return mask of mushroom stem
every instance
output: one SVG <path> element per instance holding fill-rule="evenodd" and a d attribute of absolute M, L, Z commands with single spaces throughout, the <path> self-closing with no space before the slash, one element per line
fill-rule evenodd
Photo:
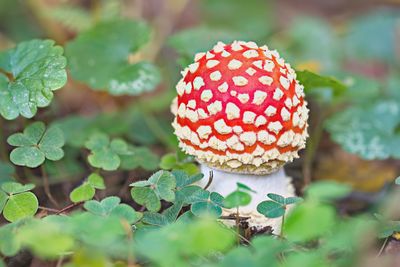
<path fill-rule="evenodd" d="M 240 207 L 240 216 L 247 217 L 251 217 L 248 221 L 250 227 L 261 228 L 267 226 L 271 226 L 274 234 L 279 234 L 282 220 L 281 218 L 271 219 L 265 217 L 257 212 L 257 205 L 263 201 L 268 200 L 267 193 L 273 193 L 281 195 L 285 197 L 295 196 L 295 190 L 292 184 L 292 179 L 286 175 L 284 169 L 282 168 L 273 173 L 265 175 L 260 175 L 242 174 L 225 172 L 213 169 L 201 163 L 201 172 L 206 176 L 199 183 L 200 186 L 205 186 L 208 182 L 208 175 L 212 170 L 213 174 L 213 180 L 207 189 L 212 192 L 216 192 L 224 196 L 225 196 L 237 189 L 237 182 L 243 183 L 253 189 L 257 193 L 250 193 L 252 196 L 252 200 L 250 204 L 244 207 Z M 230 209 L 225 209 L 223 215 L 229 215 L 236 212 L 236 210 Z"/>

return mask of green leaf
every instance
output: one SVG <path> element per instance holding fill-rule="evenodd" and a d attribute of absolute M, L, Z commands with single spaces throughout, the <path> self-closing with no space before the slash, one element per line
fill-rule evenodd
<path fill-rule="evenodd" d="M 329 231 L 333 230 L 333 229 L 336 224 L 336 213 L 334 207 L 317 203 L 315 202 L 309 201 L 295 207 L 288 216 L 285 223 L 284 227 L 284 231 L 288 239 L 295 242 L 300 241 L 308 241 L 319 237 L 320 236 L 329 234 Z"/>
<path fill-rule="evenodd" d="M 400 185 L 400 176 L 395 179 L 395 183 L 398 185 Z"/>
<path fill-rule="evenodd" d="M 133 224 L 137 222 L 143 217 L 142 213 L 136 212 L 133 208 L 126 204 L 121 204 L 112 209 L 111 214 L 112 216 L 116 216 L 116 217 L 125 219 L 128 223 Z"/>
<path fill-rule="evenodd" d="M 132 153 L 128 148 L 128 144 L 124 141 L 120 139 L 114 139 L 110 141 L 109 137 L 105 134 L 101 133 L 93 133 L 85 144 L 86 148 L 90 149 L 92 153 L 88 156 L 88 160 L 90 164 L 94 167 L 103 169 L 109 171 L 115 170 L 119 167 L 121 162 L 120 155 L 128 155 Z"/>
<path fill-rule="evenodd" d="M 306 194 L 308 199 L 313 199 L 321 201 L 322 200 L 328 201 L 342 198 L 350 194 L 352 190 L 352 188 L 348 185 L 344 184 L 340 184 L 332 181 L 323 181 L 315 183 L 314 183 L 309 186 L 306 190 Z"/>
<path fill-rule="evenodd" d="M 1 185 L 1 189 L 5 192 L 9 194 L 16 194 L 32 190 L 35 186 L 34 184 L 27 184 L 23 185 L 19 183 L 13 182 L 6 182 Z"/>
<path fill-rule="evenodd" d="M 206 200 L 209 196 L 209 192 L 198 186 L 192 185 L 188 186 L 186 186 L 176 191 L 176 197 L 175 201 L 178 201 L 183 203 L 187 205 L 190 204 L 197 202 Z"/>
<path fill-rule="evenodd" d="M 286 210 L 284 205 L 281 204 L 273 201 L 264 201 L 257 205 L 257 211 L 265 216 L 265 217 L 270 218 L 278 218 L 284 215 Z"/>
<path fill-rule="evenodd" d="M 106 216 L 109 215 L 112 210 L 119 205 L 121 201 L 119 197 L 112 196 L 110 197 L 104 198 L 101 202 L 94 200 L 90 200 L 85 202 L 84 204 L 84 208 L 92 213 L 96 215 L 102 216 Z"/>
<path fill-rule="evenodd" d="M 234 191 L 224 198 L 224 207 L 228 208 L 232 208 L 241 206 L 245 206 L 249 204 L 250 204 L 251 200 L 252 199 L 250 194 L 246 192 L 240 191 Z"/>
<path fill-rule="evenodd" d="M 323 76 L 306 70 L 302 71 L 296 71 L 298 81 L 304 86 L 306 92 L 311 92 L 316 89 L 324 88 L 328 88 L 332 89 L 334 97 L 335 96 L 339 96 L 343 94 L 347 89 L 347 86 L 340 81 L 335 78 L 327 76 Z"/>
<path fill-rule="evenodd" d="M 13 80 L 6 82 L 4 76 L 0 74 L 0 114 L 6 119 L 11 120 L 16 118 L 20 115 L 27 118 L 32 118 L 36 113 L 38 107 L 45 107 L 49 105 L 53 97 L 53 91 L 63 87 L 67 81 L 67 77 L 65 69 L 66 65 L 66 59 L 62 56 L 63 52 L 63 48 L 59 46 L 55 46 L 53 40 L 33 40 L 20 43 L 14 48 L 0 53 L 0 57 L 2 61 L 0 68 L 4 71 L 9 73 L 13 76 Z"/>
<path fill-rule="evenodd" d="M 156 212 L 160 210 L 161 206 L 160 200 L 155 192 L 151 188 L 147 187 L 135 187 L 131 189 L 131 195 L 134 201 L 141 205 L 145 206 L 149 211 L 153 211 Z"/>
<path fill-rule="evenodd" d="M 13 180 L 13 176 L 15 172 L 15 166 L 7 162 L 0 161 L 0 185 L 5 182 L 11 181 Z"/>
<path fill-rule="evenodd" d="M 271 193 L 267 194 L 267 196 L 272 200 L 280 204 L 285 205 L 285 198 L 282 196 L 277 194 Z"/>
<path fill-rule="evenodd" d="M 130 54 L 135 52 L 149 40 L 150 29 L 143 23 L 122 19 L 117 20 L 99 23 L 92 28 L 78 35 L 76 39 L 68 43 L 66 47 L 66 53 L 68 57 L 72 77 L 77 80 L 84 82 L 94 89 L 107 90 L 112 94 L 119 95 L 123 94 L 132 95 L 137 95 L 143 92 L 153 90 L 160 80 L 160 75 L 158 69 L 150 63 L 142 62 L 131 64 L 128 63 L 128 58 Z"/>
<path fill-rule="evenodd" d="M 72 202 L 76 203 L 89 200 L 93 198 L 95 194 L 95 189 L 92 185 L 87 182 L 84 182 L 84 183 L 73 190 L 70 194 L 70 198 Z"/>
<path fill-rule="evenodd" d="M 337 113 L 324 122 L 325 127 L 331 135 L 331 138 L 345 150 L 358 155 L 364 159 L 370 160 L 375 159 L 386 159 L 390 157 L 400 158 L 400 151 L 398 148 L 400 144 L 400 133 L 397 131 L 400 124 L 400 105 L 397 101 L 391 100 L 372 102 L 365 105 L 353 106 Z"/>
<path fill-rule="evenodd" d="M 163 210 L 162 214 L 151 212 L 146 212 L 143 217 L 143 222 L 149 224 L 159 226 L 163 226 L 174 223 L 175 222 L 182 208 L 182 202 L 178 202 L 173 205 L 164 211 Z"/>
<path fill-rule="evenodd" d="M 130 151 L 134 154 L 125 156 L 121 156 L 121 169 L 126 170 L 132 170 L 140 167 L 146 170 L 152 171 L 157 169 L 159 162 L 159 157 L 149 149 L 146 147 L 130 147 Z"/>
<path fill-rule="evenodd" d="M 173 170 L 172 173 L 174 176 L 176 180 L 176 186 L 177 188 L 181 188 L 185 186 L 191 185 L 201 180 L 204 176 L 202 173 L 200 173 L 193 175 L 189 176 L 185 171 L 181 170 Z"/>
<path fill-rule="evenodd" d="M 88 178 L 88 182 L 90 185 L 96 189 L 103 189 L 107 188 L 105 186 L 103 177 L 96 173 L 91 173 Z"/>
<path fill-rule="evenodd" d="M 4 218 L 11 222 L 16 221 L 20 219 L 33 216 L 38 210 L 38 199 L 33 193 L 29 192 L 21 193 L 9 196 L 6 204 L 3 211 Z"/>
<path fill-rule="evenodd" d="M 6 193 L 0 190 L 0 213 L 2 212 L 5 205 L 8 199 L 8 197 Z"/>
<path fill-rule="evenodd" d="M 54 161 L 60 160 L 64 155 L 62 148 L 64 144 L 64 137 L 62 131 L 55 126 L 51 127 L 46 131 L 44 123 L 40 122 L 34 122 L 26 127 L 22 133 L 17 133 L 10 136 L 6 141 L 11 145 L 17 147 L 10 153 L 10 160 L 15 164 L 21 166 L 26 166 L 32 168 L 38 167 L 47 159 Z"/>
<path fill-rule="evenodd" d="M 238 191 L 239 190 L 243 190 L 241 191 L 245 190 L 244 191 L 256 193 L 256 191 L 252 189 L 248 186 L 239 182 L 237 182 Z"/>
<path fill-rule="evenodd" d="M 356 18 L 350 22 L 349 28 L 344 40 L 345 47 L 344 51 L 348 57 L 359 59 L 377 59 L 392 63 L 396 63 L 396 40 L 395 38 L 398 25 L 399 15 L 397 11 L 388 8 L 386 9 L 381 9 L 375 10 L 365 15 Z"/>
<path fill-rule="evenodd" d="M 207 196 L 203 199 L 197 202 L 194 202 L 191 206 L 191 212 L 195 215 L 199 217 L 208 216 L 217 217 L 221 216 L 222 212 L 222 208 L 224 199 L 221 195 L 215 192 L 210 193 L 207 191 Z"/>

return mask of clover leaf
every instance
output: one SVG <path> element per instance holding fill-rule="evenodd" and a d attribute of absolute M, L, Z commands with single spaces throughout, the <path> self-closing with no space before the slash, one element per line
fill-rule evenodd
<path fill-rule="evenodd" d="M 120 204 L 120 197 L 111 196 L 113 197 L 108 197 L 99 202 L 95 200 L 90 200 L 84 203 L 84 208 L 92 213 L 103 217 L 112 216 L 123 218 L 131 224 L 133 224 L 141 219 L 143 215 L 140 213 L 135 211 L 133 208 L 126 204 Z"/>
<path fill-rule="evenodd" d="M 223 196 L 215 192 L 210 193 L 209 191 L 204 191 L 207 193 L 204 195 L 202 195 L 200 199 L 192 204 L 191 208 L 191 212 L 195 215 L 199 217 L 205 216 L 213 216 L 217 217 L 221 216 L 224 198 Z"/>
<path fill-rule="evenodd" d="M 26 166 L 32 168 L 39 167 L 46 159 L 54 161 L 60 160 L 64 155 L 62 148 L 64 144 L 64 137 L 62 131 L 58 128 L 53 126 L 46 130 L 45 126 L 43 122 L 34 122 L 24 129 L 23 133 L 17 133 L 10 136 L 7 140 L 8 144 L 18 147 L 10 153 L 10 160 L 15 164 L 21 166 Z"/>
<path fill-rule="evenodd" d="M 400 107 L 399 103 L 393 100 L 383 100 L 372 104 L 353 106 L 335 114 L 325 122 L 325 127 L 331 135 L 331 138 L 337 143 L 341 145 L 344 150 L 358 155 L 364 159 L 370 160 L 375 159 L 386 159 L 390 157 L 400 158 L 400 134 L 398 130 L 400 123 Z"/>
<path fill-rule="evenodd" d="M 76 188 L 70 193 L 70 198 L 72 202 L 76 203 L 92 199 L 94 197 L 95 193 L 95 189 L 99 189 L 102 190 L 106 188 L 104 184 L 104 179 L 99 174 L 93 173 L 87 178 L 87 180 L 86 181 Z"/>
<path fill-rule="evenodd" d="M 117 95 L 137 95 L 143 92 L 153 90 L 160 81 L 160 75 L 158 70 L 153 64 L 146 62 L 139 62 L 131 65 L 128 61 L 129 55 L 135 52 L 149 40 L 150 29 L 144 23 L 121 19 L 98 23 L 98 24 L 92 28 L 78 35 L 76 39 L 68 43 L 66 47 L 66 53 L 68 57 L 72 77 L 77 80 L 84 82 L 92 88 L 99 90 L 106 90 L 112 94 Z"/>
<path fill-rule="evenodd" d="M 161 213 L 151 212 L 145 212 L 143 218 L 143 222 L 151 225 L 160 226 L 164 226 L 172 223 L 175 222 L 178 217 L 180 210 L 181 212 L 182 206 L 182 202 L 176 202 L 176 203 Z"/>
<path fill-rule="evenodd" d="M 34 185 L 32 184 L 23 185 L 18 183 L 12 182 L 6 182 L 1 185 L 0 190 L 0 213 L 2 212 L 5 219 L 11 222 L 16 221 L 20 219 L 33 216 L 38 210 L 38 199 L 33 193 L 28 191 L 34 188 Z"/>
<path fill-rule="evenodd" d="M 33 40 L 25 42 L 19 43 L 16 47 L 0 53 L 0 70 L 8 74 L 7 76 L 0 73 L 0 114 L 6 119 L 11 120 L 16 118 L 20 115 L 27 118 L 32 118 L 36 113 L 38 107 L 45 107 L 49 105 L 53 97 L 53 91 L 63 87 L 67 81 L 67 77 L 65 69 L 66 65 L 66 60 L 63 55 L 63 48 L 59 46 L 55 46 L 53 40 Z"/>
<path fill-rule="evenodd" d="M 169 172 L 161 170 L 153 174 L 149 179 L 145 181 L 140 181 L 129 185 L 134 187 L 131 189 L 131 193 L 133 200 L 139 204 L 144 206 L 150 211 L 156 211 L 160 210 L 161 206 L 161 200 L 165 200 L 171 202 L 175 200 L 175 194 L 174 190 L 176 186 L 176 182 L 175 178 L 173 174 Z"/>
<path fill-rule="evenodd" d="M 14 165 L 11 164 L 7 162 L 0 161 L 0 184 L 5 183 L 3 182 L 8 182 L 13 180 L 13 176 L 15 172 L 15 170 Z"/>
<path fill-rule="evenodd" d="M 237 189 L 224 198 L 224 206 L 227 208 L 232 208 L 241 206 L 245 206 L 249 204 L 250 204 L 252 198 L 250 193 L 252 192 L 256 192 L 249 187 L 241 183 L 237 183 Z"/>
<path fill-rule="evenodd" d="M 121 162 L 120 155 L 131 155 L 132 151 L 130 150 L 128 144 L 124 140 L 120 139 L 112 139 L 110 142 L 110 138 L 105 134 L 101 133 L 95 133 L 90 136 L 89 140 L 85 144 L 86 148 L 90 149 L 92 153 L 88 156 L 88 160 L 90 164 L 94 167 L 103 169 L 109 171 L 117 170 Z"/>
<path fill-rule="evenodd" d="M 257 205 L 257 211 L 265 216 L 265 217 L 270 218 L 277 218 L 283 216 L 285 213 L 288 205 L 294 204 L 299 202 L 303 200 L 302 199 L 298 197 L 288 197 L 286 198 L 280 195 L 272 193 L 267 194 L 267 195 L 271 200 L 264 201 Z"/>
<path fill-rule="evenodd" d="M 159 162 L 159 157 L 149 149 L 146 147 L 136 147 L 130 146 L 130 150 L 132 151 L 132 155 L 125 156 L 121 156 L 121 169 L 126 170 L 132 170 L 140 167 L 144 169 L 149 171 L 157 169 Z"/>

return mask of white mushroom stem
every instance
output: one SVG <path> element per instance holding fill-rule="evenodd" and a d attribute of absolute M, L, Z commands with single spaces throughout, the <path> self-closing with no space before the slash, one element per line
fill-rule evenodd
<path fill-rule="evenodd" d="M 244 184 L 257 192 L 252 194 L 252 200 L 250 204 L 244 207 L 240 207 L 239 210 L 240 216 L 249 217 L 251 218 L 248 220 L 250 227 L 261 228 L 267 226 L 271 226 L 275 234 L 279 234 L 281 226 L 281 218 L 273 219 L 266 218 L 266 217 L 257 212 L 257 205 L 261 202 L 269 199 L 267 196 L 268 193 L 273 193 L 288 197 L 295 196 L 295 190 L 292 184 L 292 179 L 286 175 L 283 168 L 273 173 L 265 175 L 255 175 L 231 173 L 213 169 L 201 163 L 201 171 L 204 175 L 204 178 L 198 184 L 203 187 L 207 185 L 209 181 L 209 174 L 211 170 L 213 173 L 213 179 L 208 188 L 209 191 L 218 193 L 224 196 L 226 196 L 237 189 L 237 182 Z M 228 215 L 236 212 L 236 210 L 225 209 L 223 215 Z"/>

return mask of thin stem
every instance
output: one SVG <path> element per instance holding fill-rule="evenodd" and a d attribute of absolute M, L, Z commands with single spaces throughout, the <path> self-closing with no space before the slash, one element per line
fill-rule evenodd
<path fill-rule="evenodd" d="M 58 215 L 67 211 L 74 208 L 75 207 L 80 205 L 84 202 L 76 202 L 78 203 L 73 203 L 60 210 L 56 213 Z"/>
<path fill-rule="evenodd" d="M 42 210 L 56 213 L 60 211 L 59 210 L 51 208 L 40 206 L 39 205 L 39 209 Z"/>
<path fill-rule="evenodd" d="M 322 122 L 325 117 L 326 116 L 322 113 L 318 116 L 317 120 L 316 125 L 312 133 L 311 134 L 310 139 L 306 148 L 306 152 L 303 164 L 303 169 L 304 185 L 306 186 L 310 184 L 312 179 L 312 164 L 314 160 L 316 152 L 319 146 L 323 131 L 323 126 Z"/>
<path fill-rule="evenodd" d="M 279 235 L 280 238 L 283 238 L 283 232 L 285 220 L 285 214 L 283 214 L 282 218 L 281 227 Z"/>
<path fill-rule="evenodd" d="M 212 183 L 213 179 L 213 172 L 211 169 L 209 173 L 209 178 L 207 183 L 203 189 L 206 190 L 207 190 Z"/>
<path fill-rule="evenodd" d="M 389 237 L 386 237 L 386 238 L 383 243 L 378 253 L 375 257 L 376 258 L 380 257 L 382 254 L 386 246 L 389 239 Z"/>
<path fill-rule="evenodd" d="M 65 256 L 60 256 L 57 262 L 56 267 L 61 267 L 63 263 L 64 257 Z"/>
<path fill-rule="evenodd" d="M 239 206 L 237 206 L 236 209 L 236 221 L 235 219 L 237 233 L 238 237 L 237 242 L 238 245 L 240 245 L 240 227 L 239 212 Z"/>
<path fill-rule="evenodd" d="M 47 173 L 45 169 L 44 165 L 41 165 L 41 169 L 43 181 L 43 185 L 44 189 L 46 195 L 53 204 L 57 207 L 59 207 L 59 205 L 57 201 L 54 198 L 51 193 L 51 192 L 48 179 Z"/>

